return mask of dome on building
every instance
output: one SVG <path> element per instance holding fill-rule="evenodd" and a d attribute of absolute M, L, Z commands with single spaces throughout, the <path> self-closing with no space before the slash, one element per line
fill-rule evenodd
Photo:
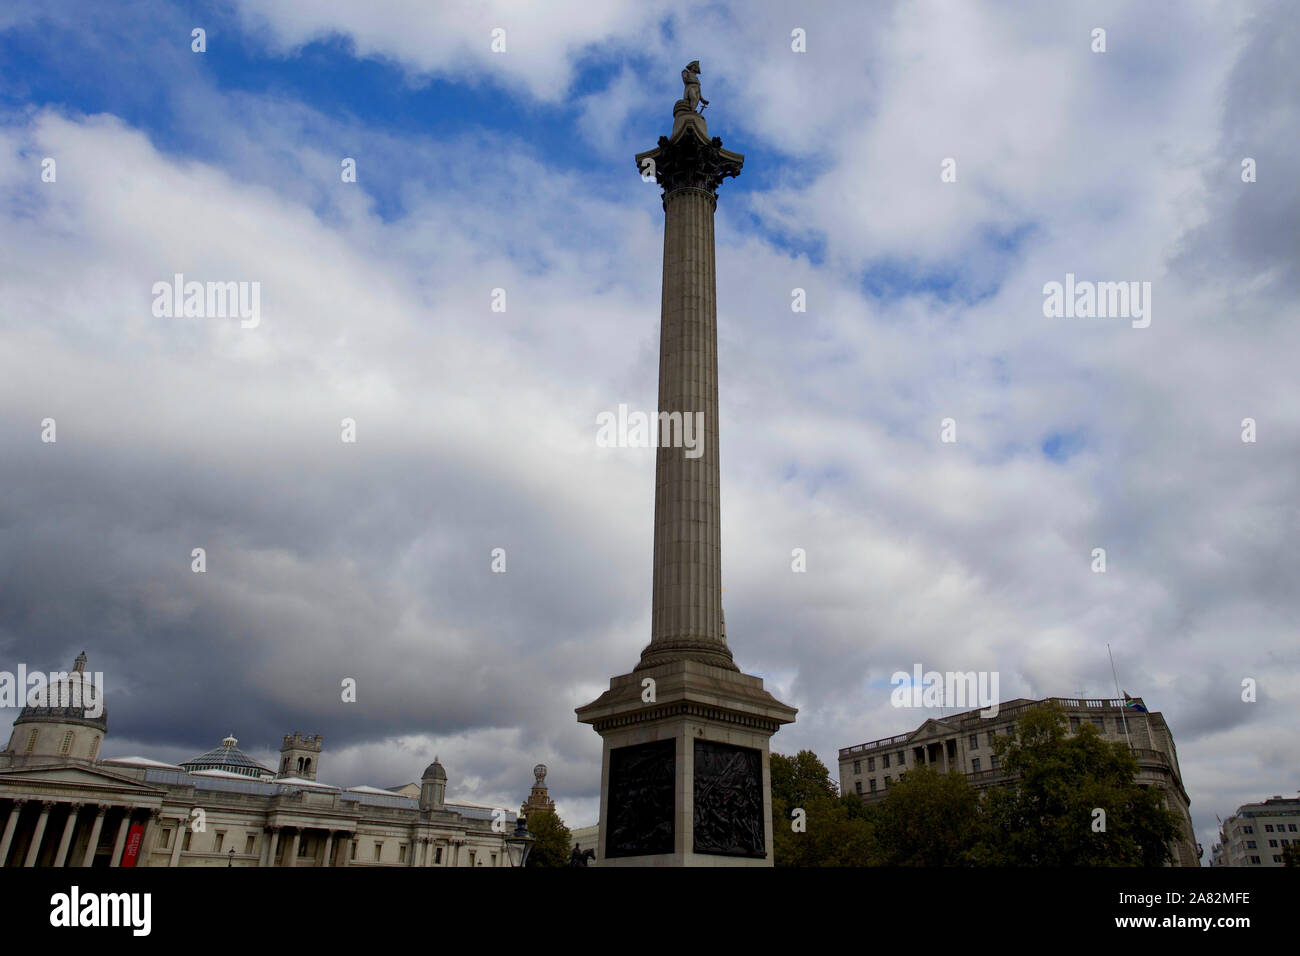
<path fill-rule="evenodd" d="M 238 740 L 231 735 L 223 739 L 220 747 L 216 748 L 180 764 L 186 771 L 215 770 L 226 771 L 254 778 L 264 775 L 271 775 L 271 771 L 248 756 L 237 747 Z"/>
<path fill-rule="evenodd" d="M 422 776 L 422 780 L 434 779 L 447 780 L 447 775 L 445 770 L 439 761 L 435 756 L 435 761 L 427 767 Z"/>
<path fill-rule="evenodd" d="M 43 701 L 40 705 L 23 707 L 13 725 L 35 722 L 80 725 L 106 732 L 107 720 L 102 694 L 104 689 L 95 685 L 86 674 L 87 654 L 83 651 L 75 660 L 73 671 L 67 674 L 66 678 L 52 682 L 45 689 Z"/>

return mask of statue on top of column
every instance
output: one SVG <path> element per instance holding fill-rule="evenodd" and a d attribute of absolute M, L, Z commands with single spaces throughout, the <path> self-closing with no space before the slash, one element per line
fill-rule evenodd
<path fill-rule="evenodd" d="M 702 108 L 707 106 L 710 102 L 702 98 L 699 79 L 700 71 L 699 60 L 694 60 L 683 69 L 681 74 L 685 89 L 684 100 L 689 106 L 691 112 L 695 112 L 697 104 Z"/>

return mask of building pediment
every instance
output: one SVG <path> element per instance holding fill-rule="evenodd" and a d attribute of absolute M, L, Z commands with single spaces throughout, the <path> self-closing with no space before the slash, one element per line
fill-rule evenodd
<path fill-rule="evenodd" d="M 164 789 L 144 784 L 134 778 L 95 767 L 73 764 L 65 764 L 4 769 L 0 771 L 0 792 L 15 790 L 55 792 L 80 789 L 93 790 L 106 796 L 134 795 L 144 798 L 162 798 L 167 793 Z"/>
<path fill-rule="evenodd" d="M 949 737 L 958 733 L 958 728 L 937 719 L 932 718 L 927 720 L 918 728 L 908 736 L 907 741 L 909 745 L 922 743 L 931 739 Z"/>

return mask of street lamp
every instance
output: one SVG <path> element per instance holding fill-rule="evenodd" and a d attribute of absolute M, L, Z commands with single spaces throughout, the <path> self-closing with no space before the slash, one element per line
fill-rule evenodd
<path fill-rule="evenodd" d="M 533 845 L 534 837 L 526 830 L 526 817 L 522 816 L 517 817 L 515 832 L 505 840 L 507 850 L 512 867 L 524 867 Z"/>
<path fill-rule="evenodd" d="M 232 846 L 228 852 L 228 868 L 233 867 L 233 858 L 235 854 L 235 850 Z"/>

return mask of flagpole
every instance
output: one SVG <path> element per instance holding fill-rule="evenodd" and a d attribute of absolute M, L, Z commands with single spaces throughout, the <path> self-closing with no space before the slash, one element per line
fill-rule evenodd
<path fill-rule="evenodd" d="M 1127 742 L 1132 752 L 1133 748 L 1127 725 L 1126 713 L 1127 707 L 1127 703 L 1121 699 L 1121 717 Z M 1108 655 L 1112 669 L 1112 674 L 1114 679 L 1117 698 L 1120 699 L 1120 691 L 1118 683 L 1117 676 L 1109 643 L 1107 642 Z"/>

